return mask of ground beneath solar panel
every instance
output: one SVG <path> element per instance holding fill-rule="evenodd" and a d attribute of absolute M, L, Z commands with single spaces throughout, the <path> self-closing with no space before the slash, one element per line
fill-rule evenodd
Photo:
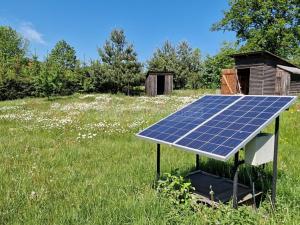
<path fill-rule="evenodd" d="M 152 186 L 155 173 L 155 145 L 136 138 L 135 133 L 195 99 L 205 92 L 215 92 L 210 90 L 187 91 L 176 91 L 170 96 L 162 96 L 155 98 L 143 97 L 128 97 L 121 95 L 94 94 L 88 95 L 77 95 L 49 100 L 45 99 L 28 99 L 0 102 L 0 178 L 0 224 L 231 224 L 300 224 L 300 150 L 300 101 L 281 116 L 278 174 L 277 208 L 273 213 L 268 194 L 257 211 L 248 206 L 239 207 L 237 211 L 226 205 L 216 209 L 199 205 L 198 211 L 192 211 L 189 206 L 176 206 L 166 199 L 158 196 Z M 194 169 L 194 154 L 162 146 L 161 164 L 163 172 L 171 172 L 178 168 L 183 176 Z M 224 164 L 202 158 L 201 165 L 204 170 L 224 176 L 230 176 L 232 161 Z M 246 173 L 240 173 L 240 182 L 247 181 Z M 272 165 L 267 165 L 265 172 L 270 174 Z M 274 127 L 270 126 L 266 131 L 272 131 Z"/>

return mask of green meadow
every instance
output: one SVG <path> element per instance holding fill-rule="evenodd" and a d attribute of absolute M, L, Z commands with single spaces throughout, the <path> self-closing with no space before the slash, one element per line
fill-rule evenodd
<path fill-rule="evenodd" d="M 281 115 L 278 169 L 277 202 L 276 210 L 271 209 L 269 191 L 260 206 L 256 211 L 249 206 L 243 206 L 235 210 L 229 205 L 222 205 L 219 210 L 200 205 L 197 211 L 181 206 L 174 206 L 169 200 L 158 195 L 153 186 L 155 177 L 156 145 L 134 137 L 137 132 L 199 97 L 204 93 L 215 93 L 210 90 L 187 91 L 175 91 L 172 95 L 153 98 L 143 96 L 131 97 L 120 95 L 98 94 L 82 95 L 76 94 L 71 96 L 54 98 L 50 100 L 43 98 L 32 98 L 0 102 L 0 224 L 142 224 L 300 224 L 300 118 L 300 102 L 298 101 L 292 108 Z M 184 175 L 194 169 L 196 155 L 163 145 L 161 159 L 162 172 L 172 172 L 177 169 Z M 229 177 L 232 161 L 221 163 L 202 158 L 201 165 L 208 171 Z M 240 172 L 240 181 L 247 183 L 246 173 Z M 266 174 L 271 174 L 272 164 L 265 167 Z M 266 129 L 272 133 L 274 124 Z"/>

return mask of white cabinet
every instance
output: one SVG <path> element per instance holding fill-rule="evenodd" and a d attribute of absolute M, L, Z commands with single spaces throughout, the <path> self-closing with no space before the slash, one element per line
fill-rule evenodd
<path fill-rule="evenodd" d="M 252 140 L 245 146 L 245 163 L 250 164 L 256 166 L 267 163 L 271 161 L 273 161 L 274 149 L 274 135 L 272 134 L 264 133 L 260 133 Z"/>

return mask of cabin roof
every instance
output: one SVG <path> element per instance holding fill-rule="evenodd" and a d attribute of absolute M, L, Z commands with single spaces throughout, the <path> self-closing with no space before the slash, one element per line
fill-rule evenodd
<path fill-rule="evenodd" d="M 290 67 L 281 65 L 277 65 L 277 67 L 293 74 L 299 74 L 300 76 L 300 69 L 295 67 Z"/>
<path fill-rule="evenodd" d="M 291 63 L 285 59 L 282 58 L 268 51 L 254 51 L 250 52 L 247 52 L 231 54 L 230 57 L 235 58 L 245 57 L 250 56 L 261 55 L 259 56 L 263 55 L 268 56 L 272 58 L 283 62 L 291 67 L 299 68 L 299 67 Z"/>
<path fill-rule="evenodd" d="M 174 72 L 172 71 L 159 71 L 149 70 L 146 75 L 147 76 L 149 76 L 149 74 L 154 75 L 158 75 L 162 76 L 169 75 L 174 75 Z"/>

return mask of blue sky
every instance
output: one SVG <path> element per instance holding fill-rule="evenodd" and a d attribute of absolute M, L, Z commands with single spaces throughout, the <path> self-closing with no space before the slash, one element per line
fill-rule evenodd
<path fill-rule="evenodd" d="M 30 49 L 31 53 L 36 52 L 41 60 L 51 50 L 57 41 L 64 39 L 75 48 L 79 58 L 87 60 L 98 58 L 97 47 L 102 47 L 105 41 L 113 28 L 123 28 L 129 41 L 133 43 L 138 54 L 139 59 L 144 62 L 151 57 L 156 48 L 160 47 L 166 40 L 170 40 L 173 44 L 184 40 L 189 42 L 192 47 L 200 48 L 203 55 L 217 53 L 223 41 L 234 41 L 235 35 L 229 32 L 212 32 L 209 30 L 212 24 L 222 18 L 222 11 L 228 8 L 227 0 L 168 0 L 132 0 L 118 1 L 114 0 L 104 1 L 40 1 L 17 1 L 11 0 L 1 2 L 0 15 L 0 25 L 10 25 L 30 40 Z"/>

